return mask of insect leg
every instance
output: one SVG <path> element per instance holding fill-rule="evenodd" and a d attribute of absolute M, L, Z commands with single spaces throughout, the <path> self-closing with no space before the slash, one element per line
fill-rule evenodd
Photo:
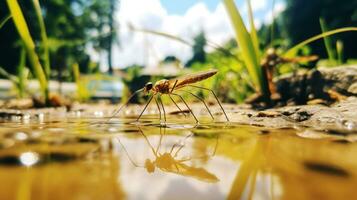
<path fill-rule="evenodd" d="M 198 88 L 209 91 L 212 93 L 218 103 L 224 114 L 228 122 L 229 120 L 229 119 L 218 98 L 212 89 L 207 88 L 193 85 L 186 85 L 188 86 L 196 88 Z"/>
<path fill-rule="evenodd" d="M 144 108 L 136 120 L 138 122 L 144 112 L 152 100 L 155 95 L 155 94 L 151 96 Z"/>
<path fill-rule="evenodd" d="M 164 117 L 164 121 L 166 124 L 166 114 L 165 110 L 161 97 L 161 95 L 158 95 L 158 98 L 163 110 Z"/>
<path fill-rule="evenodd" d="M 194 114 L 193 112 L 186 102 L 181 95 L 175 94 L 176 93 L 171 93 L 171 94 L 179 97 L 184 103 L 191 113 L 194 118 L 195 118 L 197 124 L 199 122 L 197 118 Z"/>
<path fill-rule="evenodd" d="M 191 160 L 204 159 L 208 157 L 212 157 L 215 156 L 217 150 L 219 138 L 219 135 L 216 136 L 216 141 L 213 151 L 209 154 L 211 155 L 204 156 L 194 157 L 190 157 L 178 160 L 180 161 L 178 162 L 185 162 Z M 176 154 L 175 155 L 176 157 Z"/>
<path fill-rule="evenodd" d="M 174 100 L 170 94 L 167 95 L 169 96 L 171 100 L 175 105 L 181 113 L 183 113 L 184 116 L 186 116 L 186 115 L 178 105 Z"/>
<path fill-rule="evenodd" d="M 181 150 L 186 144 L 186 140 L 194 135 L 192 134 L 194 133 L 192 133 L 188 135 L 184 138 L 183 145 L 180 146 L 176 151 L 173 157 L 176 157 Z M 172 153 L 173 149 L 173 147 L 171 151 Z"/>
<path fill-rule="evenodd" d="M 106 122 L 107 123 L 118 114 L 121 110 L 123 108 L 126 106 L 127 106 L 127 105 L 134 96 L 140 92 L 144 90 L 142 89 L 138 89 L 140 90 L 135 91 L 129 98 L 118 110 L 114 111 L 112 115 Z"/>
<path fill-rule="evenodd" d="M 158 155 L 154 148 L 151 144 L 147 137 L 139 126 L 138 127 L 138 128 L 140 132 L 143 136 L 150 148 L 155 156 L 156 158 Z"/>
<path fill-rule="evenodd" d="M 113 139 L 119 142 L 119 143 L 122 147 L 130 162 L 136 167 L 144 167 L 142 166 L 141 166 L 135 163 L 134 161 L 129 154 L 125 147 L 121 142 L 119 138 L 115 138 Z"/>
<path fill-rule="evenodd" d="M 160 107 L 158 103 L 158 101 L 155 97 L 154 99 L 156 104 L 159 112 L 159 117 L 161 123 L 161 111 Z"/>
<path fill-rule="evenodd" d="M 212 119 L 214 119 L 214 118 L 209 108 L 203 99 L 203 98 L 200 97 L 191 92 L 183 90 L 179 90 L 182 91 L 187 92 L 188 93 L 195 97 L 202 102 L 205 106 Z"/>
<path fill-rule="evenodd" d="M 159 143 L 156 149 L 156 153 L 157 155 L 161 146 L 163 136 L 162 132 L 162 128 L 160 125 L 160 136 Z M 164 134 L 165 136 L 166 129 L 165 127 L 164 130 Z"/>

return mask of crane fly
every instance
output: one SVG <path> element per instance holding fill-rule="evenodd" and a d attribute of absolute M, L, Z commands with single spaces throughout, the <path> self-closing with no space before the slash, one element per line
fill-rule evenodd
<path fill-rule="evenodd" d="M 210 91 L 215 98 L 220 107 L 224 114 L 227 121 L 230 121 L 222 105 L 213 90 L 204 87 L 193 85 L 191 84 L 196 83 L 209 78 L 216 74 L 218 71 L 213 69 L 213 70 L 204 71 L 192 74 L 185 75 L 168 80 L 164 79 L 158 81 L 154 84 L 151 82 L 146 83 L 144 87 L 134 92 L 130 98 L 116 111 L 114 113 L 112 117 L 110 117 L 108 121 L 114 117 L 120 112 L 122 108 L 126 106 L 134 96 L 141 92 L 148 94 L 150 96 L 145 106 L 136 120 L 136 121 L 140 121 L 139 120 L 152 100 L 156 102 L 160 117 L 161 122 L 161 108 L 164 116 L 164 120 L 166 123 L 166 112 L 163 104 L 161 98 L 162 95 L 168 95 L 171 100 L 174 104 L 180 111 L 180 112 L 184 113 L 175 101 L 172 96 L 176 96 L 180 98 L 194 118 L 197 124 L 199 122 L 197 118 L 183 97 L 176 92 L 181 91 L 186 92 L 196 98 L 203 103 L 206 108 L 212 119 L 214 119 L 212 113 L 207 105 L 204 100 L 200 97 L 189 91 L 182 89 L 188 87 Z"/>
<path fill-rule="evenodd" d="M 174 143 L 170 151 L 160 152 L 160 148 L 163 140 L 163 135 L 167 135 L 165 133 L 166 128 L 164 128 L 164 134 L 161 133 L 161 126 L 160 129 L 160 137 L 158 145 L 156 148 L 153 147 L 148 138 L 144 133 L 140 127 L 138 127 L 141 134 L 144 138 L 149 147 L 154 155 L 155 159 L 151 160 L 152 159 L 147 158 L 144 165 L 140 165 L 135 162 L 129 154 L 129 153 L 119 139 L 120 138 L 116 138 L 122 147 L 128 158 L 131 163 L 136 167 L 140 167 L 145 168 L 148 173 L 153 173 L 155 170 L 157 168 L 164 172 L 166 172 L 188 177 L 194 178 L 201 181 L 213 183 L 220 181 L 215 175 L 209 172 L 205 169 L 200 167 L 191 166 L 185 163 L 186 162 L 195 159 L 200 159 L 205 158 L 205 156 L 201 157 L 194 158 L 190 157 L 186 158 L 179 158 L 178 154 L 183 148 L 187 139 L 193 136 L 193 133 L 191 133 L 184 138 L 183 144 Z M 218 136 L 217 134 L 216 143 L 213 152 L 207 156 L 212 157 L 215 155 L 218 144 Z"/>

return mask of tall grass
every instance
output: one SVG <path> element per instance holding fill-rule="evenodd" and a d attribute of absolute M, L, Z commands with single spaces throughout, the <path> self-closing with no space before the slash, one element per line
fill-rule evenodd
<path fill-rule="evenodd" d="M 333 47 L 332 41 L 330 37 L 325 37 L 323 38 L 325 47 L 328 55 L 328 57 L 331 62 L 335 62 L 336 61 L 336 57 Z M 320 26 L 323 34 L 324 33 L 328 31 L 328 30 L 325 20 L 322 18 L 318 19 L 320 20 Z"/>
<path fill-rule="evenodd" d="M 44 95 L 46 102 L 48 102 L 49 96 L 49 92 L 47 79 L 41 64 L 39 60 L 39 58 L 35 50 L 35 45 L 33 40 L 31 36 L 26 22 L 20 7 L 17 0 L 6 0 L 8 6 L 14 22 L 16 28 L 24 45 L 31 65 L 34 71 L 35 75 L 39 82 L 42 93 Z"/>
<path fill-rule="evenodd" d="M 237 8 L 233 0 L 223 0 L 226 9 L 234 30 L 237 42 L 239 46 L 241 55 L 246 67 L 249 74 L 252 80 L 256 87 L 256 90 L 262 93 L 266 97 L 270 97 L 270 92 L 268 86 L 267 80 L 260 65 L 259 56 L 258 40 L 253 22 L 252 11 L 249 0 L 248 2 L 248 6 L 250 18 L 251 25 L 252 29 L 252 33 L 250 35 L 244 23 L 240 13 Z"/>
<path fill-rule="evenodd" d="M 43 51 L 41 56 L 44 62 L 44 69 L 47 79 L 49 79 L 50 75 L 50 59 L 49 52 L 48 39 L 47 35 L 44 21 L 42 15 L 42 13 L 40 5 L 39 0 L 32 0 L 33 5 L 35 9 L 36 16 L 39 24 L 40 29 L 40 33 L 42 42 L 41 43 L 41 47 Z"/>
<path fill-rule="evenodd" d="M 0 21 L 0 30 L 6 23 L 6 22 L 10 20 L 12 16 L 10 15 L 9 15 L 5 17 Z"/>
<path fill-rule="evenodd" d="M 343 62 L 343 58 L 344 60 L 343 55 L 343 42 L 341 40 L 337 40 L 336 44 L 337 60 L 338 64 L 342 64 Z"/>
<path fill-rule="evenodd" d="M 78 63 L 74 63 L 72 67 L 73 72 L 73 76 L 76 84 L 77 90 L 77 99 L 80 101 L 84 101 L 90 99 L 91 94 L 89 90 L 87 89 L 87 85 L 88 83 L 83 80 L 80 74 L 79 66 Z"/>
<path fill-rule="evenodd" d="M 1 67 L 0 68 L 0 75 L 4 76 L 5 77 L 13 83 L 13 84 L 16 88 L 18 97 L 22 99 L 25 95 L 26 89 L 26 82 L 28 75 L 29 71 L 28 70 L 25 66 L 26 60 L 26 50 L 23 48 L 21 48 L 19 63 L 17 67 L 17 76 L 10 74 L 5 70 Z"/>
<path fill-rule="evenodd" d="M 17 73 L 18 81 L 17 86 L 19 97 L 22 98 L 25 96 L 25 90 L 26 88 L 25 83 L 27 79 L 28 74 L 28 70 L 25 66 L 26 62 L 26 52 L 25 48 L 21 48 L 20 57 L 20 61 L 17 67 Z"/>
<path fill-rule="evenodd" d="M 343 27 L 345 28 L 340 28 L 322 33 L 307 39 L 296 45 L 291 48 L 284 53 L 284 57 L 290 58 L 295 56 L 299 50 L 308 44 L 317 40 L 339 33 L 346 32 L 357 31 L 357 27 Z"/>

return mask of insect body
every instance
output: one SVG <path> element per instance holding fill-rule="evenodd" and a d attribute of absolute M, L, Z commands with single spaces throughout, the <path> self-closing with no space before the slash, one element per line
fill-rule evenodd
<path fill-rule="evenodd" d="M 211 92 L 216 99 L 226 118 L 228 122 L 229 121 L 228 117 L 216 95 L 213 90 L 203 87 L 192 85 L 191 84 L 204 80 L 214 75 L 219 71 L 215 70 L 209 70 L 207 71 L 199 72 L 197 73 L 183 76 L 168 80 L 167 79 L 159 80 L 154 84 L 150 82 L 146 83 L 144 87 L 135 92 L 134 93 L 125 104 L 121 107 L 114 113 L 113 117 L 129 102 L 132 97 L 140 92 L 144 92 L 151 96 L 150 97 L 144 108 L 138 117 L 137 121 L 139 120 L 149 104 L 154 99 L 157 105 L 159 112 L 161 121 L 161 108 L 164 115 L 164 119 L 166 123 L 166 114 L 165 109 L 161 100 L 161 95 L 168 95 L 171 100 L 180 111 L 183 112 L 171 96 L 178 96 L 182 101 L 195 119 L 198 124 L 198 120 L 187 103 L 180 94 L 175 93 L 178 91 L 186 92 L 192 95 L 203 103 L 213 119 L 213 116 L 210 110 L 204 100 L 198 96 L 189 91 L 183 90 L 184 87 L 188 87 L 201 89 L 206 90 Z"/>

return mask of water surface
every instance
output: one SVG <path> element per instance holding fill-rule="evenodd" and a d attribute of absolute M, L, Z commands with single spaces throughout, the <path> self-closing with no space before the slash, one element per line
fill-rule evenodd
<path fill-rule="evenodd" d="M 118 118 L 108 121 L 104 118 L 106 114 L 99 111 L 84 113 L 79 111 L 64 114 L 25 116 L 17 116 L 2 120 L 0 130 L 0 199 L 155 199 L 350 199 L 354 197 L 357 181 L 356 177 L 357 171 L 357 145 L 338 137 L 328 137 L 313 139 L 298 136 L 306 130 L 288 128 L 282 129 L 271 129 L 233 123 L 213 122 L 206 118 L 201 118 L 202 124 L 196 125 L 191 118 L 174 115 L 169 116 L 167 125 L 163 125 L 152 115 L 145 115 L 139 124 L 133 122 L 135 118 Z"/>

